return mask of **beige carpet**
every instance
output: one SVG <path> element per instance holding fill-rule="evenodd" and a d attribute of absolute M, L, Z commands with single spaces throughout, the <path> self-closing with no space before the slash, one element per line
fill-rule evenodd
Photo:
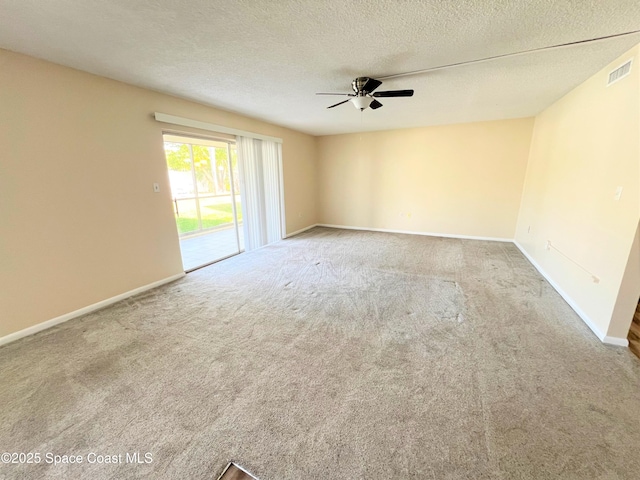
<path fill-rule="evenodd" d="M 82 455 L 86 460 L 81 465 L 0 465 L 0 478 L 175 479 L 209 479 L 217 477 L 230 459 L 238 462 L 262 479 L 640 479 L 640 362 L 625 348 L 603 346 L 512 244 L 317 228 L 302 235 L 195 272 L 180 281 L 1 348 L 0 353 L 0 450 Z M 150 452 L 153 463 L 87 464 L 90 452 L 106 455 Z"/>

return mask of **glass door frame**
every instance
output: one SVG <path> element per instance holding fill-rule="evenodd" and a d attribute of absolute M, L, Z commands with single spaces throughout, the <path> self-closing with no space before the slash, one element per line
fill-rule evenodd
<path fill-rule="evenodd" d="M 171 189 L 172 202 L 174 206 L 174 215 L 176 215 L 176 226 L 181 242 L 189 238 L 215 231 L 217 226 L 205 228 L 203 225 L 200 198 L 213 198 L 224 195 L 201 193 L 198 186 L 193 146 L 198 144 L 198 140 L 209 142 L 224 143 L 226 147 L 226 157 L 229 175 L 229 195 L 231 200 L 232 220 L 229 225 L 235 229 L 235 252 L 212 260 L 192 268 L 185 268 L 186 273 L 220 261 L 243 252 L 240 236 L 240 228 L 243 228 L 238 217 L 237 198 L 241 194 L 236 187 L 236 173 L 238 173 L 237 181 L 241 181 L 238 172 L 234 173 L 232 154 L 232 146 L 235 146 L 235 139 L 224 138 L 213 136 L 200 135 L 168 130 L 163 130 L 163 143 L 180 143 L 188 145 L 191 177 L 193 185 L 193 192 L 192 196 L 176 197 Z M 198 224 L 198 229 L 190 232 L 180 233 L 177 222 L 179 215 L 178 200 L 194 200 Z M 216 168 L 215 150 L 225 148 L 208 145 L 211 167 Z M 165 150 L 165 163 L 168 174 L 171 170 L 168 164 Z M 217 185 L 213 188 L 217 190 Z"/>
<path fill-rule="evenodd" d="M 235 187 L 235 181 L 233 169 L 233 163 L 231 153 L 231 142 L 227 140 L 227 157 L 229 165 L 230 184 L 231 196 L 231 202 L 234 222 L 236 237 L 236 241 L 238 248 L 239 254 L 245 250 L 241 247 L 240 240 L 240 236 L 239 232 L 240 226 L 238 219 L 237 212 L 236 196 Z M 238 177 L 238 186 L 240 180 Z M 237 150 L 236 152 L 236 160 L 237 158 Z M 235 144 L 235 140 L 233 143 Z"/>

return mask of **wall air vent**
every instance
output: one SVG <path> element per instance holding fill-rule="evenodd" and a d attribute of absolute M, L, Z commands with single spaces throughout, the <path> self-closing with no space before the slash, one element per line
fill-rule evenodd
<path fill-rule="evenodd" d="M 626 76 L 630 73 L 632 60 L 629 60 L 621 66 L 611 72 L 610 72 L 607 85 L 610 85 L 620 80 Z"/>

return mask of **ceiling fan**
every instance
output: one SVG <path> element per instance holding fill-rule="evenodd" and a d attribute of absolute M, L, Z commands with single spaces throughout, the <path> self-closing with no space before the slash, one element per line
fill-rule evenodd
<path fill-rule="evenodd" d="M 382 81 L 367 77 L 358 77 L 352 81 L 352 88 L 355 93 L 317 93 L 317 95 L 338 95 L 352 97 L 348 99 L 327 107 L 328 108 L 333 108 L 350 101 L 354 104 L 355 107 L 362 111 L 367 108 L 376 109 L 384 106 L 375 98 L 394 97 L 409 97 L 413 96 L 414 90 L 404 90 L 384 91 L 374 92 L 382 83 Z"/>
<path fill-rule="evenodd" d="M 352 81 L 352 88 L 355 93 L 317 93 L 317 95 L 338 95 L 352 97 L 326 108 L 333 108 L 351 101 L 355 107 L 362 111 L 367 108 L 376 109 L 384 106 L 375 98 L 386 97 L 409 97 L 413 96 L 414 90 L 403 90 L 374 92 L 382 83 L 382 81 L 367 77 L 358 77 Z M 460 66 L 485 62 L 508 57 L 513 57 L 531 53 L 560 48 L 564 48 L 582 44 L 609 40 L 615 38 L 638 34 L 640 30 L 635 30 L 626 32 L 583 40 L 532 49 L 511 53 L 502 54 L 475 60 L 461 62 L 386 76 L 381 78 L 388 79 L 423 74 L 431 72 Z"/>

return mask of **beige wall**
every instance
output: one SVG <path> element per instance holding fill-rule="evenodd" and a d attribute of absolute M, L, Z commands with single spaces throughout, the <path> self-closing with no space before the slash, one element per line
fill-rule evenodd
<path fill-rule="evenodd" d="M 640 87 L 638 47 L 635 47 L 548 108 L 536 117 L 529 162 L 516 235 L 516 239 L 524 249 L 547 274 L 574 302 L 601 334 L 626 337 L 625 328 L 619 325 L 610 332 L 613 311 L 619 293 L 640 216 Z M 606 86 L 609 72 L 633 56 L 631 75 L 610 86 Z M 555 250 L 545 248 L 547 240 L 573 260 L 600 278 L 600 283 L 593 283 L 590 275 Z M 625 285 L 623 289 L 637 299 L 640 287 Z M 614 200 L 615 191 L 620 185 L 624 189 L 620 201 Z"/>
<path fill-rule="evenodd" d="M 151 115 L 156 111 L 283 138 L 286 224 L 289 233 L 317 223 L 443 234 L 516 239 L 525 251 L 574 302 L 603 335 L 623 336 L 632 317 L 625 312 L 637 301 L 640 279 L 636 266 L 640 253 L 630 254 L 640 215 L 640 84 L 638 46 L 534 118 L 330 136 L 316 138 L 281 127 L 23 56 L 0 49 L 0 302 L 0 337 L 182 272 L 162 143 L 162 129 L 188 133 L 198 131 L 156 123 Z M 607 72 L 634 56 L 633 74 L 609 88 L 605 87 Z M 599 284 L 555 251 L 544 249 L 547 239 L 600 278 Z M 617 186 L 625 188 L 620 202 L 612 199 Z M 161 184 L 161 194 L 152 193 L 152 182 Z"/>
<path fill-rule="evenodd" d="M 430 233 L 490 237 L 513 239 L 529 150 L 533 118 L 376 132 L 318 137 L 318 162 L 319 222 L 328 224 Z"/>
<path fill-rule="evenodd" d="M 173 97 L 142 89 L 0 49 L 0 337 L 179 273 L 182 267 L 162 143 L 162 130 L 169 126 L 153 121 L 152 114 L 156 111 L 283 138 L 283 150 L 286 220 L 287 231 L 291 232 L 316 223 L 315 162 L 315 139 L 308 135 Z M 152 182 L 160 183 L 161 193 L 153 194 Z M 173 130 L 190 131 L 177 126 Z"/>

